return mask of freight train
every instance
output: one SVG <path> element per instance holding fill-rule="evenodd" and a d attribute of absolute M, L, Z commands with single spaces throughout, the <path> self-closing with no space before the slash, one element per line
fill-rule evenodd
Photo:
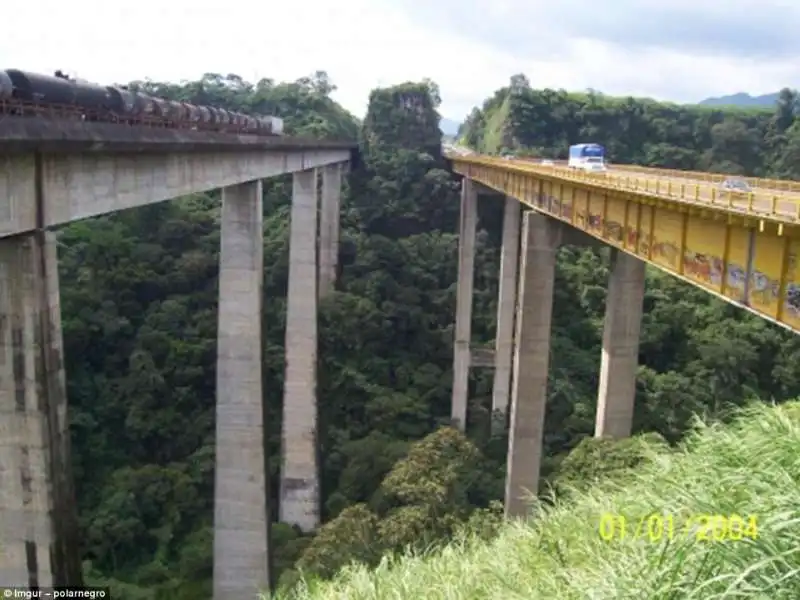
<path fill-rule="evenodd" d="M 80 119 L 84 121 L 101 121 L 131 125 L 141 125 L 266 136 L 283 136 L 283 120 L 272 116 L 252 116 L 215 107 L 194 105 L 189 103 L 159 98 L 131 90 L 126 86 L 104 86 L 70 78 L 59 71 L 52 76 L 29 73 L 14 69 L 0 70 L 0 113 L 21 116 L 46 116 Z"/>

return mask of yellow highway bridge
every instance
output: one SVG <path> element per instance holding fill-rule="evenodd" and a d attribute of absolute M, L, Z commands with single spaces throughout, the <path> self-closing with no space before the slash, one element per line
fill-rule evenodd
<path fill-rule="evenodd" d="M 612 165 L 607 172 L 593 173 L 569 169 L 562 165 L 548 166 L 521 159 L 508 159 L 449 151 L 447 155 L 455 172 L 520 201 L 533 209 L 570 224 L 609 245 L 636 256 L 665 271 L 796 332 L 800 332 L 800 283 L 797 278 L 797 258 L 800 251 L 800 182 L 746 178 L 752 189 L 751 193 L 721 191 L 720 184 L 727 175 L 649 168 L 627 165 Z"/>

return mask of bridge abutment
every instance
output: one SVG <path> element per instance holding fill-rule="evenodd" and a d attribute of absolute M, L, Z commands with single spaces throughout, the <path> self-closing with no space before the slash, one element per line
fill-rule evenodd
<path fill-rule="evenodd" d="M 263 216 L 262 181 L 252 181 L 223 189 L 220 250 L 217 369 L 215 494 L 214 503 L 213 600 L 232 600 L 252 596 L 269 586 L 269 541 L 268 482 L 262 381 Z"/>
<path fill-rule="evenodd" d="M 606 302 L 601 366 L 596 415 L 595 437 L 624 438 L 631 434 L 635 399 L 639 344 L 645 285 L 645 263 L 633 256 L 612 248 L 612 266 Z"/>
<path fill-rule="evenodd" d="M 82 585 L 80 558 L 77 549 L 77 519 L 72 476 L 65 376 L 64 372 L 56 241 L 54 233 L 38 230 L 31 234 L 0 240 L 0 541 L 0 581 L 7 586 L 35 587 Z"/>
<path fill-rule="evenodd" d="M 298 526 L 302 531 L 313 531 L 320 524 L 320 501 L 317 438 L 317 300 L 317 174 L 313 169 L 294 174 L 290 230 L 289 273 L 285 343 L 286 364 L 284 382 L 279 513 L 280 521 Z"/>

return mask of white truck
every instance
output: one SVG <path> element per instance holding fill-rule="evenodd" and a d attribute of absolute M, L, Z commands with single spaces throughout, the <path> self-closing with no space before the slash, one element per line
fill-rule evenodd
<path fill-rule="evenodd" d="M 569 151 L 568 167 L 591 172 L 603 172 L 607 171 L 607 166 L 605 160 L 605 149 L 602 145 L 594 143 L 584 143 L 570 146 Z"/>

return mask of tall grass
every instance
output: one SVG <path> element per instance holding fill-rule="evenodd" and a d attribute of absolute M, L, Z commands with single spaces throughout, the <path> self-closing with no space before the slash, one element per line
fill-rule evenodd
<path fill-rule="evenodd" d="M 509 523 L 491 543 L 465 534 L 438 553 L 387 558 L 373 571 L 355 565 L 344 570 L 332 581 L 307 585 L 294 590 L 287 598 L 294 600 L 532 600 L 599 600 L 603 599 L 714 600 L 728 599 L 799 600 L 800 592 L 800 404 L 794 403 L 775 408 L 759 405 L 743 410 L 731 425 L 699 425 L 680 449 L 667 453 L 653 450 L 651 459 L 628 483 L 605 482 L 582 494 L 557 500 L 553 507 L 537 506 L 540 516 L 528 523 Z M 757 516 L 758 538 L 715 542 L 698 540 L 697 527 L 684 528 L 690 516 L 704 514 Z M 634 529 L 640 519 L 654 513 L 670 515 L 676 526 L 671 540 L 651 541 L 644 532 L 635 540 Z M 629 523 L 626 540 L 604 541 L 597 531 L 602 514 L 624 515 Z"/>

